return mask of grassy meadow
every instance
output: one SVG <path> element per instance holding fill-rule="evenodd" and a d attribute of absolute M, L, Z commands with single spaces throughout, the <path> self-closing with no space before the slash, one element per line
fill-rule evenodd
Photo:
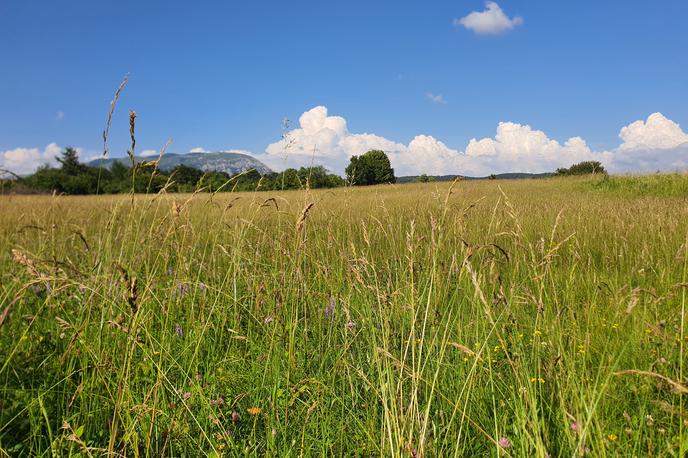
<path fill-rule="evenodd" d="M 462 456 L 566 457 L 575 456 L 687 456 L 688 447 L 688 175 L 411 184 L 311 191 L 80 197 L 0 195 L 0 456 Z"/>

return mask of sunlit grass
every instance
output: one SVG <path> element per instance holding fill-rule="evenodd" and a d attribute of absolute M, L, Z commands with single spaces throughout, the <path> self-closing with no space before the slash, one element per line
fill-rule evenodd
<path fill-rule="evenodd" d="M 652 189 L 674 189 L 676 177 L 610 178 L 608 182 L 570 179 L 436 183 L 275 193 L 89 197 L 8 196 L 0 198 L 0 269 L 0 448 L 12 456 L 88 454 L 163 456 L 232 455 L 453 456 L 680 456 L 688 449 L 685 358 L 688 267 L 688 204 L 677 192 L 617 192 L 621 189 L 638 189 L 637 180 L 657 180 Z"/>

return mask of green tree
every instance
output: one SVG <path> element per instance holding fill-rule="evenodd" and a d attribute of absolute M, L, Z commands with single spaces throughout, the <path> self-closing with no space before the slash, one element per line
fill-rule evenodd
<path fill-rule="evenodd" d="M 575 164 L 568 168 L 559 168 L 555 171 L 557 175 L 577 175 L 598 174 L 602 174 L 606 175 L 607 172 L 602 164 L 598 161 L 584 161 L 579 163 Z"/>
<path fill-rule="evenodd" d="M 177 185 L 177 190 L 181 192 L 192 192 L 196 189 L 199 182 L 205 173 L 200 170 L 181 164 L 174 167 L 171 172 L 171 176 L 172 176 Z"/>
<path fill-rule="evenodd" d="M 354 185 L 370 185 L 388 183 L 393 183 L 397 180 L 394 175 L 394 171 L 386 154 L 380 150 L 371 150 L 360 156 L 352 156 L 350 163 L 345 170 L 348 181 Z"/>
<path fill-rule="evenodd" d="M 73 147 L 68 147 L 61 153 L 61 157 L 58 157 L 57 160 L 61 165 L 61 170 L 68 175 L 75 176 L 85 172 L 86 166 L 80 164 L 77 151 Z"/>

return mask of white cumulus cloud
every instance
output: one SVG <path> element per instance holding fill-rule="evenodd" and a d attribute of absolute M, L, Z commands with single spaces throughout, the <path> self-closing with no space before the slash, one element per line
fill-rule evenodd
<path fill-rule="evenodd" d="M 0 169 L 8 170 L 18 175 L 24 175 L 32 173 L 39 167 L 46 164 L 53 166 L 57 164 L 56 158 L 60 155 L 62 148 L 55 143 L 50 143 L 44 149 L 36 148 L 17 148 L 0 152 Z"/>
<path fill-rule="evenodd" d="M 471 139 L 463 150 L 456 149 L 429 135 L 417 135 L 407 145 L 372 133 L 353 133 L 348 130 L 346 119 L 340 116 L 330 116 L 326 107 L 318 106 L 303 113 L 299 119 L 299 127 L 288 132 L 283 139 L 267 146 L 264 153 L 253 155 L 275 170 L 312 165 L 323 165 L 335 173 L 343 174 L 351 156 L 363 154 L 372 149 L 382 150 L 387 153 L 397 176 L 426 174 L 484 176 L 494 173 L 519 172 L 541 173 L 548 172 L 586 160 L 598 160 L 612 173 L 668 171 L 688 170 L 688 136 L 678 124 L 659 113 L 653 113 L 645 120 L 635 121 L 620 129 L 618 146 L 609 150 L 593 151 L 582 137 L 573 137 L 561 142 L 528 125 L 511 122 L 500 122 L 493 137 Z M 17 148 L 0 152 L 0 168 L 21 175 L 30 174 L 43 164 L 55 166 L 62 149 L 54 142 L 43 148 Z M 142 156 L 157 155 L 156 150 L 144 150 Z M 207 152 L 199 147 L 190 152 Z M 84 157 L 82 149 L 76 149 L 80 156 Z M 249 153 L 241 150 L 227 150 L 233 152 Z"/>
<path fill-rule="evenodd" d="M 622 141 L 621 145 L 610 154 L 611 160 L 610 169 L 614 171 L 623 172 L 635 171 L 640 172 L 667 171 L 688 169 L 688 134 L 682 131 L 681 126 L 660 113 L 653 113 L 645 120 L 636 121 L 621 129 L 619 137 Z"/>
<path fill-rule="evenodd" d="M 466 16 L 459 19 L 454 19 L 454 25 L 462 26 L 478 34 L 499 34 L 512 29 L 516 26 L 523 24 L 523 18 L 519 16 L 509 18 L 504 12 L 498 4 L 492 1 L 487 1 L 485 11 L 473 11 Z"/>
<path fill-rule="evenodd" d="M 339 116 L 329 116 L 327 108 L 323 106 L 318 106 L 302 114 L 299 120 L 299 127 L 290 131 L 284 139 L 267 146 L 265 153 L 257 157 L 272 168 L 278 170 L 286 168 L 313 165 L 322 165 L 338 173 L 342 173 L 351 156 L 361 154 L 372 149 L 380 149 L 388 152 L 397 151 L 405 146 L 373 134 L 353 134 L 348 131 L 346 120 Z"/>
<path fill-rule="evenodd" d="M 277 171 L 291 167 L 322 165 L 337 173 L 342 174 L 352 155 L 360 155 L 371 149 L 379 149 L 386 152 L 398 176 L 426 174 L 439 175 L 455 174 L 474 176 L 485 176 L 493 173 L 524 172 L 536 173 L 549 172 L 581 161 L 598 160 L 612 172 L 643 172 L 659 170 L 668 171 L 688 168 L 688 136 L 677 124 L 658 113 L 650 115 L 647 121 L 637 121 L 621 129 L 619 146 L 609 151 L 593 151 L 582 137 L 573 137 L 561 142 L 548 137 L 546 133 L 527 125 L 510 122 L 499 123 L 494 137 L 470 140 L 463 151 L 451 147 L 430 135 L 417 135 L 407 145 L 370 133 L 349 133 L 346 119 L 340 116 L 330 116 L 326 107 L 319 106 L 303 113 L 299 120 L 299 127 L 288 132 L 285 139 L 269 145 L 264 153 L 255 156 Z"/>
<path fill-rule="evenodd" d="M 688 142 L 688 134 L 684 133 L 678 124 L 668 119 L 660 113 L 652 113 L 646 121 L 639 120 L 621 129 L 619 136 L 623 141 L 620 150 L 643 149 L 671 149 Z"/>
<path fill-rule="evenodd" d="M 202 147 L 195 147 L 188 152 L 193 153 L 204 153 L 208 152 L 207 150 Z"/>

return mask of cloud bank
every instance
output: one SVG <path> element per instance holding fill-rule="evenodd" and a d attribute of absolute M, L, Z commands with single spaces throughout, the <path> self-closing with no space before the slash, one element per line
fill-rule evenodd
<path fill-rule="evenodd" d="M 541 173 L 554 171 L 557 167 L 566 167 L 583 160 L 598 160 L 609 170 L 616 173 L 635 172 L 673 171 L 688 168 L 688 135 L 674 122 L 659 113 L 651 114 L 646 121 L 637 121 L 622 128 L 619 135 L 622 143 L 612 151 L 593 151 L 582 137 L 573 137 L 561 143 L 548 137 L 545 133 L 530 126 L 511 122 L 503 122 L 498 125 L 494 137 L 470 140 L 463 151 L 452 148 L 432 136 L 418 135 L 406 145 L 371 133 L 350 133 L 346 121 L 342 116 L 330 116 L 326 107 L 318 106 L 302 114 L 299 120 L 299 128 L 289 131 L 285 138 L 269 145 L 264 153 L 255 156 L 277 171 L 290 167 L 322 165 L 337 173 L 342 173 L 352 155 L 360 155 L 371 149 L 381 149 L 387 153 L 398 176 L 425 174 L 435 175 L 454 174 L 482 176 L 494 173 L 519 172 Z"/>
<path fill-rule="evenodd" d="M 582 137 L 573 137 L 561 142 L 551 138 L 544 132 L 527 125 L 511 122 L 500 122 L 493 137 L 471 139 L 463 149 L 456 149 L 429 135 L 417 135 L 407 145 L 372 133 L 353 133 L 349 131 L 346 119 L 340 116 L 331 116 L 325 106 L 317 106 L 303 113 L 299 119 L 299 127 L 288 132 L 283 139 L 267 146 L 264 153 L 252 155 L 274 170 L 313 165 L 321 165 L 338 174 L 342 174 L 352 155 L 360 155 L 371 149 L 386 151 L 398 176 L 427 174 L 432 175 L 451 175 L 484 176 L 495 173 L 522 172 L 537 173 L 548 172 L 586 160 L 598 160 L 612 173 L 669 171 L 688 170 L 688 136 L 678 124 L 659 113 L 653 113 L 645 120 L 634 121 L 619 131 L 620 143 L 615 149 L 600 151 L 593 151 Z M 44 164 L 55 165 L 62 148 L 53 142 L 43 148 L 19 148 L 0 152 L 0 168 L 22 175 L 31 173 Z M 141 154 L 146 157 L 159 154 L 154 150 L 146 150 Z M 190 152 L 205 152 L 205 148 L 197 147 Z M 238 150 L 226 150 L 230 152 L 250 153 Z"/>
<path fill-rule="evenodd" d="M 30 174 L 42 165 L 48 165 L 53 166 L 57 164 L 56 158 L 60 155 L 62 148 L 55 143 L 50 143 L 44 149 L 36 148 L 17 148 L 0 152 L 0 169 L 4 169 L 19 175 Z"/>
<path fill-rule="evenodd" d="M 493 35 L 500 34 L 512 29 L 516 26 L 523 24 L 523 18 L 519 16 L 513 18 L 509 18 L 500 7 L 498 4 L 492 1 L 487 1 L 485 10 L 481 12 L 475 11 L 462 18 L 454 20 L 454 25 L 461 26 L 478 34 L 485 35 Z"/>

